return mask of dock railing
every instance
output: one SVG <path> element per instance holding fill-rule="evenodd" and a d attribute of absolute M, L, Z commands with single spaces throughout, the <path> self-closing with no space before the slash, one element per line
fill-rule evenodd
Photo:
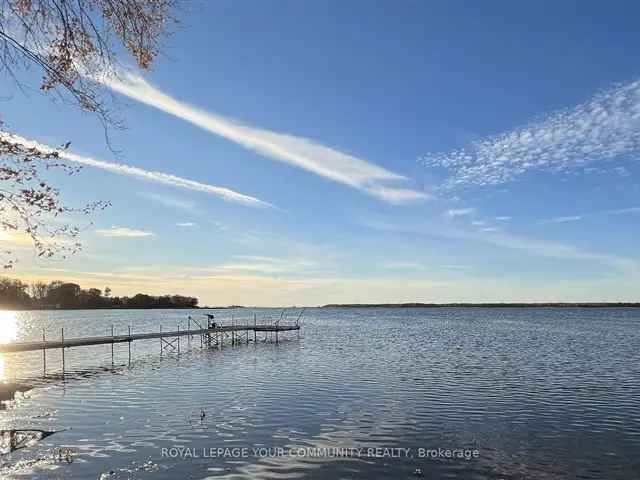
<path fill-rule="evenodd" d="M 294 330 L 299 331 L 303 310 L 298 316 L 294 325 L 282 325 L 280 321 L 284 318 L 284 310 L 278 320 L 259 324 L 255 312 L 253 316 L 253 324 L 249 318 L 240 323 L 233 313 L 231 323 L 226 325 L 218 319 L 211 324 L 207 324 L 207 328 L 193 315 L 187 315 L 187 328 L 182 328 L 179 321 L 175 330 L 164 330 L 161 323 L 157 332 L 132 333 L 131 325 L 127 326 L 127 335 L 116 335 L 115 326 L 111 326 L 107 336 L 100 336 L 73 338 L 65 337 L 65 328 L 61 327 L 59 340 L 53 340 L 47 339 L 47 331 L 43 328 L 41 340 L 0 344 L 0 354 L 42 351 L 42 363 L 44 376 L 47 372 L 47 350 L 61 349 L 62 374 L 67 370 L 65 351 L 69 348 L 103 345 L 111 345 L 111 364 L 115 367 L 115 344 L 122 343 L 128 343 L 128 364 L 131 365 L 132 357 L 132 346 L 133 341 L 156 339 L 160 339 L 160 354 L 175 353 L 180 354 L 180 339 L 186 336 L 190 348 L 194 336 L 200 336 L 201 348 L 215 346 L 221 349 L 226 340 L 230 339 L 233 346 L 242 343 L 250 344 L 250 332 L 253 332 L 253 342 L 258 343 L 257 332 L 264 332 L 266 341 L 268 336 L 275 336 L 275 342 L 279 342 L 279 333 Z M 216 318 L 211 314 L 204 314 L 212 316 L 208 319 Z M 192 329 L 192 325 L 196 325 L 197 329 Z"/>

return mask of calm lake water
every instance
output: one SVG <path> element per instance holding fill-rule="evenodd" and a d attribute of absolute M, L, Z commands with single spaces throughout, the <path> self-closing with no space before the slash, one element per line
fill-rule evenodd
<path fill-rule="evenodd" d="M 4 381 L 26 381 L 35 388 L 0 412 L 0 429 L 31 428 L 58 432 L 34 446 L 0 457 L 2 478 L 122 479 L 360 478 L 364 479 L 441 478 L 490 479 L 637 479 L 640 474 L 640 309 L 517 309 L 445 308 L 441 309 L 307 309 L 300 339 L 294 331 L 281 335 L 279 344 L 261 342 L 215 350 L 201 350 L 198 338 L 188 351 L 186 339 L 181 340 L 181 355 L 159 356 L 159 339 L 134 343 L 132 366 L 127 365 L 127 344 L 116 345 L 116 366 L 112 370 L 110 345 L 72 349 L 66 353 L 68 375 L 59 379 L 60 356 L 50 352 L 47 357 L 49 378 L 42 379 L 41 353 L 6 355 L 0 361 L 0 375 Z M 67 337 L 108 334 L 113 324 L 117 333 L 157 331 L 186 325 L 187 311 L 74 311 L 0 313 L 0 341 L 40 339 L 44 327 L 50 339 L 58 337 L 62 326 Z M 59 447 L 74 452 L 71 464 L 54 458 Z M 259 319 L 280 317 L 280 310 L 254 310 Z M 464 450 L 468 458 L 446 458 L 445 449 Z M 237 310 L 235 319 L 253 319 L 253 310 Z M 218 314 L 230 322 L 231 310 Z M 216 449 L 237 448 L 219 456 Z"/>

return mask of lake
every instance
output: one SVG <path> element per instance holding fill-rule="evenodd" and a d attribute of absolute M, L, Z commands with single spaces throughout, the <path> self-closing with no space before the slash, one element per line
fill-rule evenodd
<path fill-rule="evenodd" d="M 34 388 L 0 411 L 0 429 L 38 429 L 58 432 L 29 447 L 0 457 L 1 478 L 118 479 L 241 479 L 245 478 L 374 479 L 428 478 L 503 479 L 636 479 L 640 468 L 640 309 L 516 308 L 432 308 L 398 309 L 307 309 L 299 339 L 295 331 L 281 334 L 279 344 L 264 341 L 220 349 L 200 349 L 200 338 L 181 339 L 181 355 L 160 355 L 159 339 L 132 343 L 132 365 L 128 365 L 127 344 L 115 345 L 116 366 L 112 368 L 110 345 L 69 349 L 66 354 L 67 375 L 61 379 L 59 353 L 47 353 L 48 377 L 42 378 L 42 353 L 6 354 L 0 359 L 0 377 L 3 381 L 28 383 Z M 48 339 L 57 339 L 63 326 L 67 338 L 93 335 L 126 334 L 128 326 L 139 333 L 187 327 L 187 314 L 202 315 L 200 311 L 74 311 L 0 312 L 0 341 L 37 340 L 45 327 Z M 235 321 L 277 320 L 281 309 L 241 309 L 215 312 L 224 324 Z M 295 309 L 285 315 L 294 323 Z"/>

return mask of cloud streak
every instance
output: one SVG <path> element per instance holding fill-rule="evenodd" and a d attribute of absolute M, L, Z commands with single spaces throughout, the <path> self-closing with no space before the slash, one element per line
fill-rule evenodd
<path fill-rule="evenodd" d="M 586 102 L 573 108 L 556 112 L 541 120 L 494 137 L 490 137 L 473 143 L 467 147 L 439 154 L 426 155 L 420 159 L 426 166 L 445 168 L 452 174 L 442 187 L 446 189 L 471 185 L 494 185 L 508 182 L 529 171 L 542 171 L 563 172 L 583 167 L 592 163 L 612 160 L 628 154 L 640 151 L 640 79 L 633 82 L 604 91 Z"/>
<path fill-rule="evenodd" d="M 464 217 L 472 215 L 476 212 L 476 208 L 461 208 L 457 209 L 450 209 L 447 211 L 447 215 L 451 218 L 462 217 Z"/>
<path fill-rule="evenodd" d="M 567 223 L 579 221 L 583 219 L 585 215 L 576 215 L 574 216 L 563 216 L 549 219 L 543 220 L 540 222 L 541 224 L 556 223 Z"/>
<path fill-rule="evenodd" d="M 57 149 L 20 136 L 0 131 L 0 137 L 30 147 L 34 147 L 45 152 L 52 152 L 57 151 L 62 159 L 82 165 L 100 169 L 117 174 L 157 183 L 213 195 L 225 201 L 240 204 L 245 206 L 262 208 L 274 206 L 268 203 L 251 196 L 240 193 L 230 189 L 187 179 L 163 172 L 148 170 L 120 163 L 108 162 L 77 154 L 70 151 Z"/>
<path fill-rule="evenodd" d="M 579 221 L 593 217 L 604 216 L 616 216 L 627 215 L 640 214 L 640 207 L 635 206 L 633 207 L 604 210 L 591 213 L 586 213 L 570 216 L 564 216 L 540 220 L 539 224 L 562 223 L 566 223 Z"/>
<path fill-rule="evenodd" d="M 116 92 L 175 116 L 209 132 L 268 158 L 292 165 L 333 181 L 347 185 L 392 204 L 405 204 L 428 199 L 429 195 L 420 191 L 397 186 L 398 183 L 409 179 L 357 157 L 317 143 L 309 139 L 250 126 L 228 118 L 203 110 L 180 101 L 163 92 L 139 76 L 126 72 L 122 72 L 117 75 L 104 76 L 100 81 Z"/>
<path fill-rule="evenodd" d="M 147 237 L 154 236 L 153 232 L 136 229 L 125 227 L 112 226 L 111 228 L 107 229 L 100 229 L 96 230 L 96 234 L 106 237 Z"/>
<path fill-rule="evenodd" d="M 382 222 L 366 222 L 361 225 L 375 230 L 408 233 L 424 236 L 481 243 L 523 252 L 537 256 L 561 260 L 576 261 L 587 263 L 599 263 L 620 271 L 637 275 L 640 271 L 640 260 L 632 258 L 590 251 L 572 245 L 541 240 L 502 233 L 498 229 L 478 232 L 466 230 L 441 228 L 435 229 L 427 229 L 415 225 L 407 226 Z"/>

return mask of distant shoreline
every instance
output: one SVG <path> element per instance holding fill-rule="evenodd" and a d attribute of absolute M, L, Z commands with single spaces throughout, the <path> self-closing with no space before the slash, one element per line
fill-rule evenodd
<path fill-rule="evenodd" d="M 585 302 L 581 303 L 394 303 L 372 304 L 330 304 L 313 307 L 252 307 L 236 305 L 232 306 L 207 306 L 185 307 L 126 307 L 58 308 L 46 306 L 40 307 L 20 307 L 0 306 L 0 311 L 77 311 L 88 310 L 92 311 L 127 310 L 225 310 L 270 308 L 274 309 L 309 308 L 327 309 L 332 308 L 395 308 L 640 308 L 640 302 Z"/>
<path fill-rule="evenodd" d="M 389 303 L 381 304 L 327 304 L 319 308 L 446 308 L 456 307 L 493 308 L 640 308 L 640 302 L 584 302 L 582 303 L 397 303 L 393 304 Z"/>

